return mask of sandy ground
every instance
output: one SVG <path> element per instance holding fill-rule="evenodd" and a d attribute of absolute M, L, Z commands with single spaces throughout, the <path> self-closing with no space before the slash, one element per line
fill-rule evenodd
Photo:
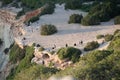
<path fill-rule="evenodd" d="M 94 41 L 98 40 L 96 39 L 96 35 L 101 34 L 112 34 L 116 29 L 120 29 L 120 25 L 114 25 L 113 20 L 111 20 L 108 22 L 102 22 L 101 25 L 95 26 L 83 26 L 79 24 L 68 24 L 69 16 L 74 13 L 81 14 L 82 14 L 84 17 L 87 13 L 77 10 L 64 10 L 64 5 L 56 5 L 56 7 L 55 12 L 51 15 L 47 15 L 41 16 L 39 21 L 36 22 L 31 24 L 31 26 L 28 26 L 24 27 L 27 33 L 27 34 L 21 37 L 16 38 L 20 41 L 21 41 L 23 37 L 26 37 L 26 40 L 24 42 L 25 44 L 29 44 L 35 42 L 33 43 L 37 43 L 41 45 L 46 48 L 52 48 L 55 44 L 57 48 L 64 47 L 65 47 L 66 44 L 68 44 L 68 46 L 73 46 L 75 42 L 78 45 L 75 47 L 82 49 L 85 45 L 86 43 L 94 40 Z M 48 36 L 41 36 L 40 34 L 40 30 L 39 30 L 41 25 L 43 25 L 44 24 L 52 24 L 56 26 L 58 30 L 58 32 L 56 34 Z M 78 43 L 82 40 L 84 44 L 82 45 L 81 45 Z M 99 40 L 99 44 L 100 43 L 103 41 Z M 107 44 L 106 45 L 102 45 L 104 48 Z"/>

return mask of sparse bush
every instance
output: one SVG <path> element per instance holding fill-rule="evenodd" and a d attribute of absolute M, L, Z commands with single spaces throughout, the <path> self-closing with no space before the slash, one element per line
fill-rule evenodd
<path fill-rule="evenodd" d="M 65 7 L 65 9 L 79 9 L 82 5 L 81 1 L 79 0 L 73 0 L 66 2 Z"/>
<path fill-rule="evenodd" d="M 49 3 L 49 5 L 48 3 L 42 12 L 41 15 L 48 14 L 52 14 L 53 13 L 55 8 L 55 4 L 51 3 Z"/>
<path fill-rule="evenodd" d="M 38 21 L 39 20 L 39 16 L 38 16 L 31 18 L 28 22 L 28 23 L 33 22 L 31 23 Z"/>
<path fill-rule="evenodd" d="M 49 35 L 53 34 L 57 32 L 57 28 L 53 25 L 49 24 L 51 25 L 42 25 L 40 31 L 42 36 L 43 35 Z"/>
<path fill-rule="evenodd" d="M 44 51 L 45 50 L 44 47 L 40 47 L 39 50 L 40 51 Z"/>
<path fill-rule="evenodd" d="M 86 26 L 93 25 L 99 25 L 100 23 L 100 21 L 97 15 L 95 14 L 91 15 L 88 15 L 81 20 L 81 24 Z"/>
<path fill-rule="evenodd" d="M 82 20 L 83 16 L 78 14 L 72 14 L 69 19 L 68 23 L 81 23 L 81 18 Z"/>
<path fill-rule="evenodd" d="M 81 54 L 81 50 L 80 50 L 76 48 L 70 47 L 66 47 L 68 48 L 63 48 L 59 49 L 57 53 L 59 58 L 63 60 L 64 59 L 68 59 L 74 62 L 77 62 L 79 59 Z"/>
<path fill-rule="evenodd" d="M 41 5 L 41 4 L 40 0 L 21 0 L 23 6 L 24 6 L 31 9 L 35 9 L 40 7 Z"/>
<path fill-rule="evenodd" d="M 99 39 L 104 38 L 104 35 L 97 35 L 96 38 Z"/>
<path fill-rule="evenodd" d="M 117 29 L 114 33 L 115 36 L 117 33 L 120 33 L 120 29 Z"/>
<path fill-rule="evenodd" d="M 84 51 L 88 51 L 93 50 L 99 47 L 99 43 L 96 41 L 91 41 L 93 42 L 88 42 L 86 46 L 84 47 Z"/>
<path fill-rule="evenodd" d="M 120 24 L 120 16 L 116 16 L 118 17 L 115 17 L 114 22 L 114 24 Z"/>
<path fill-rule="evenodd" d="M 33 52 L 34 54 L 34 50 L 33 46 L 26 46 L 25 49 L 25 54 L 24 58 L 20 61 L 19 65 L 17 66 L 16 73 L 18 73 L 22 70 L 31 66 L 32 65 L 31 61 L 34 56 Z M 19 54 L 21 54 L 20 52 Z"/>
<path fill-rule="evenodd" d="M 23 50 L 16 44 L 15 43 L 11 49 L 9 55 L 10 53 L 9 57 L 11 62 L 16 63 L 18 61 L 22 60 L 25 56 L 25 50 Z M 6 51 L 5 50 L 5 52 L 6 52 Z"/>
<path fill-rule="evenodd" d="M 107 41 L 111 41 L 113 39 L 113 35 L 109 34 L 106 34 L 104 38 L 106 42 Z"/>
<path fill-rule="evenodd" d="M 114 37 L 110 43 L 110 46 L 109 44 L 108 49 L 113 50 L 120 51 L 120 31 L 118 30 L 116 31 L 115 32 Z"/>
<path fill-rule="evenodd" d="M 23 10 L 19 11 L 17 14 L 16 19 L 17 19 L 21 16 L 25 14 L 24 8 Z"/>

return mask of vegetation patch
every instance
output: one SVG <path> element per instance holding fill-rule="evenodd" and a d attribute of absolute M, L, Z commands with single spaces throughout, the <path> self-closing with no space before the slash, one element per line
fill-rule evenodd
<path fill-rule="evenodd" d="M 91 8 L 99 4 L 99 1 L 95 1 L 91 4 L 84 4 L 84 2 L 80 8 L 82 11 L 88 12 L 92 9 Z"/>
<path fill-rule="evenodd" d="M 46 80 L 51 76 L 60 70 L 58 70 L 58 69 L 46 67 L 41 65 L 34 65 L 29 68 L 25 68 L 27 69 L 23 70 L 15 76 L 14 80 L 35 80 L 39 79 L 42 80 Z"/>
<path fill-rule="evenodd" d="M 17 19 L 21 16 L 25 14 L 25 12 L 23 8 L 22 10 L 17 13 L 16 19 Z"/>
<path fill-rule="evenodd" d="M 105 0 L 107 1 L 103 1 L 101 5 L 100 3 L 92 7 L 89 11 L 88 15 L 87 16 L 83 18 L 82 23 L 82 24 L 87 26 L 90 25 L 97 25 L 101 23 L 99 22 L 103 22 L 108 21 L 116 16 L 120 14 L 120 8 L 119 10 L 120 7 L 116 5 L 120 4 L 115 1 L 111 1 L 113 0 L 109 1 Z"/>
<path fill-rule="evenodd" d="M 102 34 L 96 36 L 97 39 L 101 39 L 104 38 L 104 35 L 100 35 Z"/>
<path fill-rule="evenodd" d="M 111 59 L 116 59 L 114 58 L 116 57 L 112 58 L 114 57 L 112 56 L 117 54 L 113 54 L 112 52 L 105 50 L 101 51 L 97 50 L 98 51 L 93 51 L 87 54 L 80 58 L 80 60 L 77 64 L 76 62 L 76 66 L 67 68 L 66 69 L 61 71 L 57 73 L 56 72 L 56 76 L 62 77 L 63 76 L 71 75 L 78 80 L 97 80 L 95 79 L 100 80 L 105 79 L 105 80 L 108 79 L 108 76 L 110 80 L 112 77 L 110 74 L 113 73 L 112 71 L 115 71 L 113 70 L 111 71 L 111 69 L 113 68 L 113 64 L 112 65 Z M 113 63 L 115 64 L 116 66 L 117 64 L 118 63 L 115 63 L 120 61 L 119 59 Z M 114 73 L 113 76 L 116 76 Z M 114 69 L 118 69 L 118 70 L 120 69 L 116 68 Z M 116 73 L 117 75 L 120 73 Z M 102 79 L 101 78 L 101 76 L 103 76 Z M 118 59 L 120 56 L 119 57 L 117 56 Z M 107 72 L 110 71 L 109 73 Z M 105 76 L 102 75 L 104 74 Z M 115 72 L 117 72 L 116 70 Z"/>
<path fill-rule="evenodd" d="M 52 14 L 53 13 L 55 8 L 55 4 L 51 3 L 47 4 L 46 6 L 43 10 L 41 14 L 41 15 L 48 14 Z"/>
<path fill-rule="evenodd" d="M 66 1 L 65 8 L 66 9 L 79 9 L 82 5 L 81 1 L 77 0 L 71 0 L 67 2 Z"/>
<path fill-rule="evenodd" d="M 18 45 L 14 44 L 15 45 L 11 48 L 10 53 L 10 62 L 13 62 L 11 63 L 16 64 L 16 62 L 20 63 L 18 65 L 13 67 L 13 69 L 11 69 L 11 73 L 8 75 L 7 80 L 14 80 L 14 78 L 17 74 L 18 73 L 27 68 L 28 68 L 33 65 L 31 62 L 31 60 L 34 56 L 33 52 L 34 54 L 34 50 L 33 46 L 30 46 L 24 47 L 24 49 L 19 48 Z"/>
<path fill-rule="evenodd" d="M 84 47 L 84 51 L 88 51 L 93 50 L 99 47 L 99 43 L 96 41 L 91 41 L 93 42 L 88 42 L 86 46 Z"/>
<path fill-rule="evenodd" d="M 14 44 L 10 51 L 9 56 L 10 62 L 15 63 L 18 61 L 22 60 L 25 56 L 25 50 L 23 50 L 16 44 Z M 5 51 L 6 53 L 6 50 Z"/>
<path fill-rule="evenodd" d="M 105 41 L 107 41 L 107 42 L 112 40 L 113 39 L 113 35 L 109 34 L 106 34 L 104 37 Z"/>
<path fill-rule="evenodd" d="M 72 14 L 69 19 L 68 23 L 81 23 L 81 18 L 82 20 L 83 16 L 78 14 Z"/>
<path fill-rule="evenodd" d="M 33 22 L 31 23 L 38 21 L 39 20 L 39 16 L 38 16 L 31 18 L 28 22 L 28 23 Z"/>
<path fill-rule="evenodd" d="M 59 49 L 57 53 L 59 58 L 62 60 L 64 59 L 68 59 L 74 62 L 77 62 L 79 60 L 81 53 L 81 51 L 79 49 L 71 47 L 66 47 L 68 48 L 63 48 Z"/>
<path fill-rule="evenodd" d="M 57 28 L 53 25 L 49 24 L 50 25 L 44 24 L 46 25 L 42 25 L 40 30 L 40 34 L 43 35 L 49 35 L 53 34 L 57 32 Z"/>
<path fill-rule="evenodd" d="M 98 17 L 98 15 L 97 17 L 94 13 L 93 15 L 88 15 L 86 16 L 81 20 L 81 24 L 87 26 L 92 25 L 96 25 L 100 24 L 100 19 Z"/>
<path fill-rule="evenodd" d="M 117 29 L 114 33 L 114 37 L 115 35 L 120 33 L 120 29 Z"/>
<path fill-rule="evenodd" d="M 120 16 L 116 16 L 118 17 L 115 17 L 114 22 L 114 24 L 120 24 Z"/>
<path fill-rule="evenodd" d="M 116 30 L 113 38 L 112 41 L 111 40 L 109 47 L 108 45 L 108 49 L 116 51 L 119 51 L 120 49 L 120 31 L 118 30 Z"/>

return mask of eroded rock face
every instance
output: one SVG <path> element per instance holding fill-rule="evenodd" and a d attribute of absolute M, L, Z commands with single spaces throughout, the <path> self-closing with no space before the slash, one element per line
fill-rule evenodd
<path fill-rule="evenodd" d="M 3 71 L 5 68 L 5 67 L 9 60 L 9 56 L 4 53 L 4 51 L 5 49 L 10 47 L 11 43 L 12 45 L 14 41 L 12 33 L 10 29 L 10 25 L 5 24 L 1 23 L 0 24 L 0 38 L 2 39 L 3 43 L 0 47 L 0 80 L 4 80 L 4 76 Z"/>

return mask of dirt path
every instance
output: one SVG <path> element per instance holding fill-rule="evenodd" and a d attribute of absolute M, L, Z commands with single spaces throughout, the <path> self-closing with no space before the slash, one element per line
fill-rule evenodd
<path fill-rule="evenodd" d="M 31 26 L 28 26 L 24 27 L 26 31 L 26 33 L 25 35 L 21 37 L 17 37 L 18 41 L 20 41 L 22 44 L 21 40 L 22 42 L 23 37 L 24 37 L 27 39 L 23 42 L 26 44 L 36 43 L 39 44 L 48 49 L 51 49 L 55 44 L 57 49 L 63 47 L 65 47 L 66 44 L 68 44 L 68 46 L 74 46 L 74 44 L 77 44 L 76 48 L 82 49 L 86 44 L 88 42 L 93 41 L 97 41 L 96 36 L 100 34 L 112 34 L 116 29 L 120 29 L 120 25 L 114 25 L 114 24 L 113 20 L 111 20 L 107 22 L 102 22 L 101 25 L 89 26 L 83 26 L 80 24 L 68 24 L 69 16 L 74 13 L 79 14 L 83 14 L 85 16 L 87 13 L 81 11 L 75 10 L 64 10 L 64 5 L 56 5 L 56 8 L 54 13 L 50 15 L 45 15 L 40 17 L 40 20 L 36 22 L 31 24 Z M 48 36 L 41 36 L 40 33 L 40 26 L 44 24 L 52 24 L 56 26 L 58 30 L 58 32 L 56 34 Z M 81 45 L 78 43 L 82 40 L 83 41 L 83 45 Z"/>

